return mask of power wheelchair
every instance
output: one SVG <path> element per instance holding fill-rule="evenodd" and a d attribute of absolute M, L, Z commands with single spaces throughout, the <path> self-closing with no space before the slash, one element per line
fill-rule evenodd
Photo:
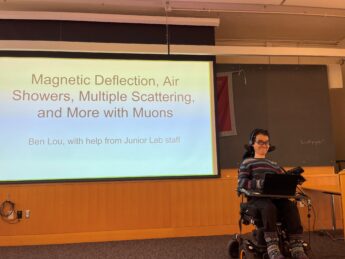
<path fill-rule="evenodd" d="M 240 233 L 234 235 L 228 244 L 228 251 L 230 258 L 249 259 L 269 259 L 267 252 L 267 246 L 264 237 L 263 224 L 260 217 L 260 214 L 257 209 L 246 202 L 244 202 L 244 197 L 258 197 L 281 198 L 288 198 L 296 201 L 300 201 L 306 204 L 308 209 L 308 219 L 310 216 L 310 207 L 311 205 L 310 198 L 303 193 L 297 193 L 293 196 L 275 195 L 262 195 L 258 193 L 251 193 L 244 189 L 241 189 L 237 191 L 242 197 L 242 201 L 240 205 L 240 218 L 239 223 Z M 286 230 L 281 222 L 277 222 L 276 228 L 279 240 L 279 248 L 283 255 L 287 258 L 291 257 L 289 246 L 289 239 Z M 256 227 L 252 232 L 250 237 L 241 234 L 242 230 L 242 224 L 247 225 L 252 224 Z M 303 241 L 302 245 L 306 254 L 310 257 L 311 255 L 311 250 L 309 245 L 307 242 Z"/>

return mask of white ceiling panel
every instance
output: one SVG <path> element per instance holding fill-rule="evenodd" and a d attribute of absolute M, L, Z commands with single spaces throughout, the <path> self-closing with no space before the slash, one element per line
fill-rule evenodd
<path fill-rule="evenodd" d="M 216 43 L 229 43 L 240 42 L 247 44 L 277 42 L 294 45 L 312 44 L 328 46 L 345 46 L 345 0 L 216 0 L 212 1 L 202 0 L 0 0 L 0 10 L 21 11 L 46 11 L 58 13 L 67 12 L 101 14 L 115 14 L 161 16 L 173 16 L 215 18 L 220 18 L 220 26 L 216 28 Z"/>
<path fill-rule="evenodd" d="M 146 1 L 148 0 L 136 1 L 130 0 L 126 1 L 122 0 L 121 1 L 111 0 L 58 0 L 60 1 L 52 0 L 43 0 L 39 1 L 33 0 L 9 0 L 0 2 L 0 10 L 19 11 L 39 11 L 62 12 L 81 12 L 98 13 L 119 14 L 142 15 L 165 15 L 164 8 L 161 0 Z"/>
<path fill-rule="evenodd" d="M 284 3 L 284 5 L 300 6 L 311 7 L 332 8 L 343 9 L 345 9 L 345 1 L 343 0 L 287 0 Z"/>
<path fill-rule="evenodd" d="M 212 1 L 206 0 L 171 0 L 168 2 L 172 3 L 177 2 L 186 2 L 184 3 L 193 2 L 207 3 L 222 4 L 251 4 L 270 5 L 278 5 L 282 3 L 284 1 L 282 0 L 216 0 Z"/>

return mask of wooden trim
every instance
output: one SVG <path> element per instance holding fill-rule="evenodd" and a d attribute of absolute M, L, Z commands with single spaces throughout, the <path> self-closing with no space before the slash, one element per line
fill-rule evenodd
<path fill-rule="evenodd" d="M 342 216 L 344 236 L 345 238 L 345 172 L 341 172 L 337 175 L 339 175 L 339 182 L 341 191 L 341 195 L 342 199 L 341 198 Z"/>
<path fill-rule="evenodd" d="M 19 246 L 34 245 L 63 244 L 72 243 L 95 242 L 117 241 L 126 240 L 136 240 L 158 238 L 166 238 L 199 236 L 222 235 L 228 235 L 235 232 L 238 232 L 238 225 L 223 225 L 221 226 L 189 227 L 181 228 L 144 229 L 132 230 L 109 231 L 91 232 L 68 233 L 60 234 L 32 235 L 2 236 L 0 236 L 0 246 Z M 250 231 L 248 227 L 246 231 Z"/>

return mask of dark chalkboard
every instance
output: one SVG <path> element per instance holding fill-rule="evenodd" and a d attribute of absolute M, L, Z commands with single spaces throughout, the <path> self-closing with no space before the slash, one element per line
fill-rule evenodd
<path fill-rule="evenodd" d="M 244 150 L 243 146 L 248 142 L 250 132 L 255 128 L 262 128 L 270 130 L 271 142 L 278 148 L 268 156 L 283 166 L 314 166 L 333 165 L 335 157 L 334 145 L 332 137 L 328 83 L 327 82 L 327 71 L 326 66 L 302 65 L 217 65 L 216 72 L 229 72 L 242 69 L 244 73 L 233 73 L 233 84 L 234 104 L 237 134 L 236 136 L 219 137 L 220 152 L 219 156 L 221 168 L 231 168 L 238 167 Z"/>

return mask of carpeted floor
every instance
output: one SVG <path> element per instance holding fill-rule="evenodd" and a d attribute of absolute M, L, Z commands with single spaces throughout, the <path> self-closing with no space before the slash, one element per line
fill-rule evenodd
<path fill-rule="evenodd" d="M 209 236 L 205 237 L 177 238 L 127 241 L 120 241 L 97 243 L 69 244 L 63 245 L 28 246 L 16 247 L 0 247 L 0 258 L 3 259 L 111 259 L 192 259 L 229 259 L 227 252 L 227 244 L 231 236 Z M 312 258 L 317 259 L 336 259 L 345 258 L 345 244 L 344 240 L 339 240 L 333 241 L 326 235 L 319 232 L 310 232 L 310 241 L 312 249 Z M 305 240 L 309 241 L 309 233 L 305 233 Z"/>

